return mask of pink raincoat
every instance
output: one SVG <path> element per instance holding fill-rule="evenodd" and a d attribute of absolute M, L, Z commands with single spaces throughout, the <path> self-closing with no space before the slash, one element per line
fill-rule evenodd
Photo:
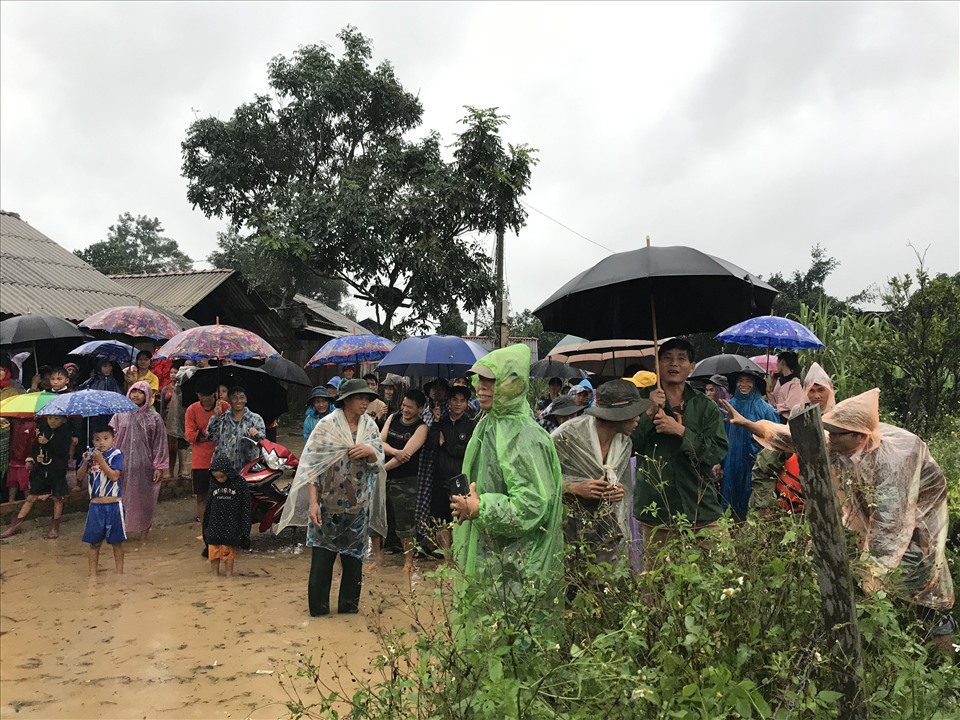
<path fill-rule="evenodd" d="M 136 413 L 123 413 L 114 415 L 109 424 L 115 430 L 115 444 L 123 453 L 123 465 L 121 489 L 125 518 L 125 528 L 128 533 L 141 532 L 150 528 L 159 496 L 161 482 L 153 482 L 154 470 L 166 471 L 169 463 L 166 431 L 162 417 L 151 407 L 152 388 L 146 381 L 138 381 L 131 386 L 127 396 L 134 390 L 140 390 L 148 397 L 145 403 Z"/>

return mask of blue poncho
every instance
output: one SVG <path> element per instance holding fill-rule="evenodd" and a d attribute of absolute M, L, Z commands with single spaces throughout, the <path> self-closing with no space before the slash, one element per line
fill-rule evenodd
<path fill-rule="evenodd" d="M 752 490 L 752 468 L 761 446 L 747 429 L 735 426 L 725 421 L 729 449 L 723 464 L 723 479 L 721 493 L 721 500 L 723 508 L 731 507 L 735 514 L 742 516 L 746 514 Z M 756 384 L 748 395 L 743 395 L 732 382 L 733 397 L 728 401 L 741 415 L 751 421 L 768 420 L 779 423 L 780 417 L 774 408 L 763 399 Z"/>

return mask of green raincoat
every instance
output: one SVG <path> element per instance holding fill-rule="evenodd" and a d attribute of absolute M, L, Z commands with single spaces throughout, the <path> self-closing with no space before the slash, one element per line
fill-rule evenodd
<path fill-rule="evenodd" d="M 492 352 L 478 362 L 494 371 L 496 379 L 492 409 L 479 423 L 466 449 L 463 468 L 480 498 L 479 518 L 454 527 L 454 551 L 458 566 L 466 576 L 488 576 L 501 590 L 530 580 L 546 590 L 550 599 L 561 590 L 563 581 L 563 557 L 561 479 L 560 463 L 550 437 L 534 420 L 526 399 L 529 379 L 530 349 L 524 345 L 515 345 Z"/>

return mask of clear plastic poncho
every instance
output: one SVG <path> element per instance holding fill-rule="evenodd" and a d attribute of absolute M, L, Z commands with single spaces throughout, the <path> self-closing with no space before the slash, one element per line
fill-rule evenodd
<path fill-rule="evenodd" d="M 906 430 L 879 422 L 879 389 L 874 389 L 839 403 L 822 417 L 825 423 L 841 429 L 865 434 L 868 438 L 864 448 L 848 456 L 831 451 L 830 459 L 844 526 L 857 533 L 862 560 L 876 577 L 885 579 L 887 591 L 923 606 L 941 609 L 953 607 L 954 589 L 945 554 L 948 520 L 945 476 L 922 439 Z M 762 423 L 767 441 L 792 450 L 793 446 L 787 426 Z M 887 578 L 894 569 L 899 571 L 898 579 L 892 581 Z"/>
<path fill-rule="evenodd" d="M 809 367 L 805 376 L 803 385 L 805 392 L 808 396 L 808 401 L 812 402 L 809 398 L 809 391 L 813 385 L 819 385 L 829 390 L 829 397 L 826 403 L 826 411 L 831 410 L 836 404 L 833 381 L 822 367 L 818 363 L 814 362 Z"/>
<path fill-rule="evenodd" d="M 484 574 L 491 580 L 491 587 L 519 589 L 521 583 L 531 581 L 546 589 L 548 597 L 554 597 L 562 588 L 563 560 L 561 485 L 560 464 L 551 438 L 534 420 L 526 399 L 529 381 L 530 351 L 524 344 L 492 351 L 478 362 L 494 371 L 496 381 L 492 408 L 478 424 L 466 450 L 463 467 L 480 498 L 479 518 L 454 527 L 454 552 L 458 567 L 468 576 Z"/>
<path fill-rule="evenodd" d="M 281 532 L 287 525 L 308 526 L 308 544 L 361 558 L 365 555 L 368 532 L 371 527 L 381 535 L 386 535 L 386 519 L 383 502 L 385 478 L 384 453 L 379 430 L 370 416 L 364 414 L 359 418 L 355 439 L 349 428 L 347 419 L 341 408 L 321 419 L 311 434 L 305 447 L 276 531 Z M 323 527 L 317 528 L 309 519 L 309 484 L 317 485 Z M 347 453 L 355 444 L 367 444 L 375 449 L 377 457 L 375 462 L 350 459 Z"/>
<path fill-rule="evenodd" d="M 563 482 L 580 482 L 603 478 L 612 485 L 622 485 L 625 493 L 623 499 L 616 503 L 599 502 L 597 512 L 608 512 L 613 514 L 620 532 L 619 544 L 621 551 L 625 551 L 631 538 L 630 522 L 633 509 L 633 481 L 630 465 L 632 453 L 632 441 L 628 435 L 617 434 L 611 444 L 604 464 L 596 426 L 596 418 L 588 414 L 562 424 L 551 435 L 559 458 Z"/>

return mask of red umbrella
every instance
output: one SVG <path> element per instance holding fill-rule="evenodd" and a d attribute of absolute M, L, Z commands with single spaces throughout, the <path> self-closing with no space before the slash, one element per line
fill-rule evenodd
<path fill-rule="evenodd" d="M 123 334 L 135 337 L 146 337 L 161 340 L 169 339 L 181 332 L 181 328 L 168 317 L 157 311 L 137 306 L 122 306 L 107 309 L 91 316 L 82 321 L 78 326 L 113 333 Z"/>

